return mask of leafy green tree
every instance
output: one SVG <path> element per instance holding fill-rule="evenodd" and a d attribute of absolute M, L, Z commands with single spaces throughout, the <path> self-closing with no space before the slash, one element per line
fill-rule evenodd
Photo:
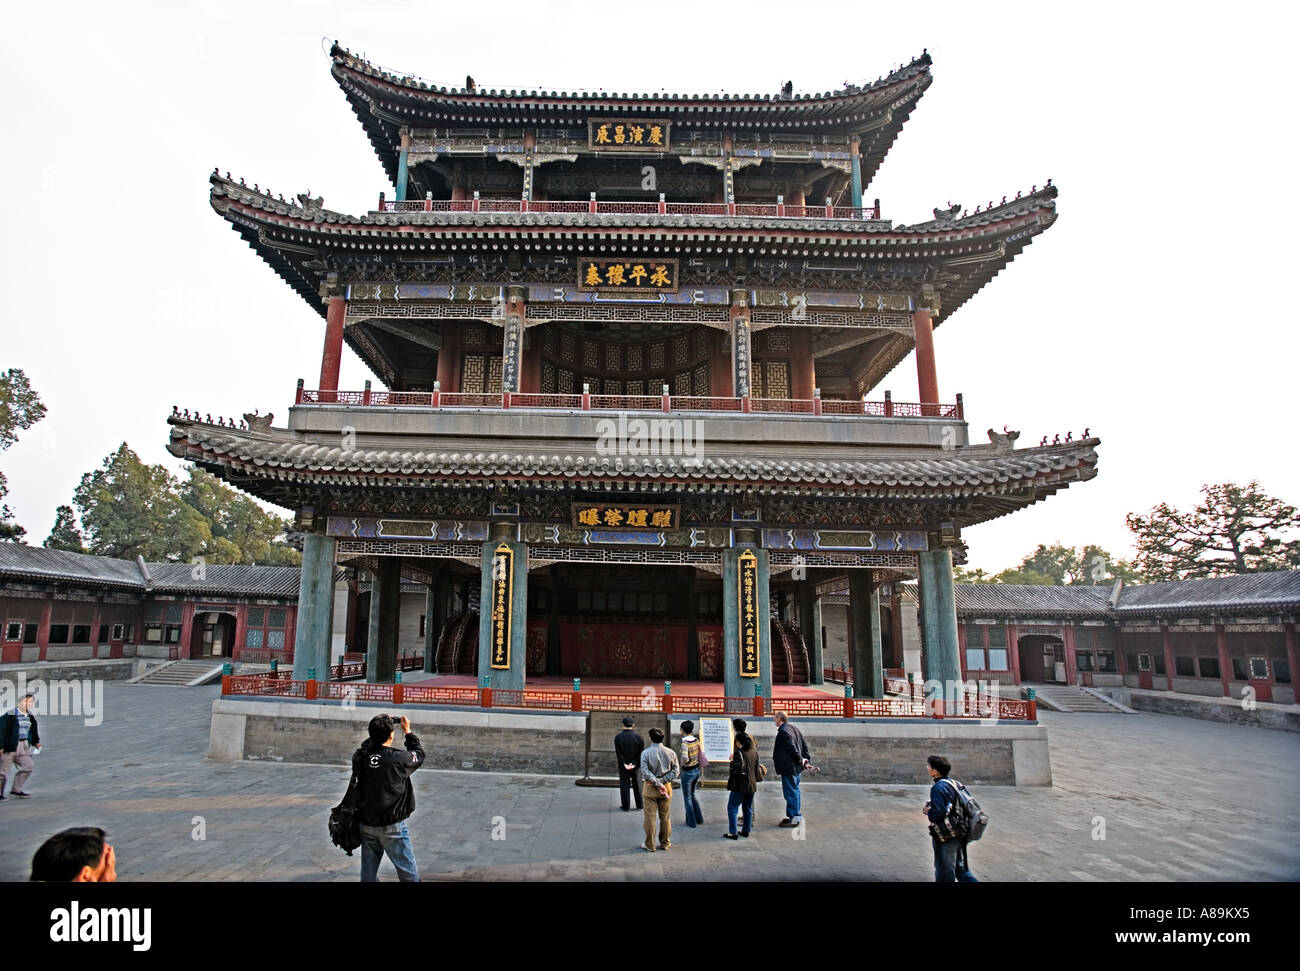
<path fill-rule="evenodd" d="M 82 553 L 87 552 L 81 532 L 77 525 L 74 511 L 70 506 L 60 505 L 56 511 L 56 519 L 50 534 L 42 545 L 47 548 Z"/>
<path fill-rule="evenodd" d="M 216 477 L 196 467 L 191 467 L 180 491 L 181 499 L 198 512 L 209 525 L 212 541 L 201 554 L 210 562 L 273 565 L 299 565 L 302 555 L 283 540 L 290 521 L 267 513 L 256 502 L 226 485 Z"/>
<path fill-rule="evenodd" d="M 0 375 L 0 451 L 6 450 L 17 441 L 19 432 L 29 428 L 44 417 L 47 410 L 22 369 L 10 368 Z M 11 511 L 7 505 L 0 503 L 0 541 L 20 542 L 26 534 L 26 530 L 15 522 Z M 0 499 L 7 495 L 8 489 L 5 475 L 0 471 Z"/>
<path fill-rule="evenodd" d="M 1089 545 L 1080 548 L 1041 544 L 1035 550 L 1024 558 L 1018 567 L 1005 569 L 995 574 L 989 574 L 982 570 L 954 572 L 955 582 L 1036 585 L 1104 584 L 1120 577 L 1127 581 L 1137 579 L 1138 575 L 1131 565 L 1114 557 L 1099 546 Z"/>
<path fill-rule="evenodd" d="M 1232 483 L 1202 486 L 1202 500 L 1191 512 L 1183 512 L 1162 502 L 1143 515 L 1129 514 L 1125 520 L 1136 541 L 1136 566 L 1151 581 L 1210 577 L 1300 568 L 1300 539 L 1293 536 L 1300 526 L 1297 508 L 1264 493 L 1256 480 L 1242 486 Z"/>
<path fill-rule="evenodd" d="M 79 514 L 91 552 L 99 555 L 127 558 L 139 556 L 155 561 L 190 561 L 211 543 L 211 529 L 201 514 L 180 499 L 176 478 L 161 465 L 146 465 L 124 442 L 116 452 L 105 459 L 101 468 L 83 476 L 74 494 L 74 504 Z"/>

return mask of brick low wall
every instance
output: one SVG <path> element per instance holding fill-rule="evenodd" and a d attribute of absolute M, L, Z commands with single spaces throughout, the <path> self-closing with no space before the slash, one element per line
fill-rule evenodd
<path fill-rule="evenodd" d="M 1203 697 L 1153 690 L 1126 688 L 1110 688 L 1101 690 L 1127 706 L 1139 711 L 1176 715 L 1283 731 L 1300 732 L 1300 707 L 1268 703 L 1257 703 L 1255 709 L 1244 709 L 1240 700 L 1217 697 Z"/>
<path fill-rule="evenodd" d="M 820 770 L 807 781 L 865 784 L 927 784 L 925 758 L 941 753 L 952 762 L 954 775 L 973 785 L 1051 786 L 1052 782 L 1046 727 L 1040 725 L 1007 723 L 987 725 L 935 721 L 802 719 L 797 720 Z M 587 716 L 555 713 L 438 709 L 411 707 L 403 709 L 425 746 L 429 765 L 439 768 L 583 776 L 586 751 Z M 334 704 L 225 698 L 213 702 L 208 758 L 224 760 L 267 760 L 344 765 L 364 737 L 366 725 L 374 713 L 395 713 L 393 707 L 359 706 L 348 710 Z M 599 733 L 593 735 L 591 776 L 614 777 L 613 733 L 602 721 Z M 775 728 L 770 719 L 747 719 L 762 761 L 769 767 L 769 783 L 780 784 L 771 770 Z M 727 764 L 714 762 L 706 770 L 705 779 L 726 781 Z M 671 718 L 672 743 L 680 742 L 680 724 L 690 713 L 677 713 Z M 641 734 L 665 716 L 637 717 Z"/>
<path fill-rule="evenodd" d="M 28 662 L 0 665 L 0 676 L 16 682 L 20 674 L 29 682 L 38 679 L 49 681 L 63 679 L 127 680 L 139 673 L 140 662 L 133 658 L 66 661 Z"/>

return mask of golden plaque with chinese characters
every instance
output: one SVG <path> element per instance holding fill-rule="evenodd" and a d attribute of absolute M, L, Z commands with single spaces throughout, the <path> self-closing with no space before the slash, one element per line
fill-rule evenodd
<path fill-rule="evenodd" d="M 611 258 L 579 257 L 578 290 L 584 292 L 607 291 L 637 293 L 674 293 L 678 292 L 679 262 L 678 258 Z"/>
<path fill-rule="evenodd" d="M 604 152 L 659 153 L 669 151 L 670 124 L 669 120 L 614 119 L 589 119 L 589 150 Z"/>

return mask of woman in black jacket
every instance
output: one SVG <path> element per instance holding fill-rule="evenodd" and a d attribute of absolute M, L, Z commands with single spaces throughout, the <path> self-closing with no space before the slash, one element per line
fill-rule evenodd
<path fill-rule="evenodd" d="M 734 747 L 727 787 L 729 793 L 727 810 L 728 814 L 729 832 L 724 837 L 733 840 L 750 835 L 754 817 L 753 802 L 758 782 L 758 757 L 754 741 L 745 731 L 746 723 L 737 718 L 734 723 L 736 730 Z M 743 828 L 737 835 L 737 811 L 744 808 Z"/>

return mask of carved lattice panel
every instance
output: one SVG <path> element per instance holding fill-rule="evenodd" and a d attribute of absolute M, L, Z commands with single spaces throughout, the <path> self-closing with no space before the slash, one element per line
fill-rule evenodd
<path fill-rule="evenodd" d="M 499 394 L 502 390 L 502 356 L 494 356 L 487 358 L 487 386 L 484 393 L 491 394 Z"/>
<path fill-rule="evenodd" d="M 764 379 L 761 397 L 774 398 L 789 398 L 789 367 L 786 362 L 774 361 L 764 361 L 763 365 Z"/>
<path fill-rule="evenodd" d="M 576 358 L 576 351 L 575 347 L 576 341 L 575 335 L 567 331 L 560 334 L 560 356 L 564 361 L 571 362 L 575 362 Z"/>
<path fill-rule="evenodd" d="M 578 393 L 580 389 L 576 387 L 575 375 L 573 371 L 566 369 L 559 369 L 557 372 L 557 393 L 564 394 L 571 394 Z"/>
<path fill-rule="evenodd" d="M 622 369 L 622 346 L 616 343 L 605 343 L 604 354 L 604 369 L 608 371 L 618 371 Z"/>
<path fill-rule="evenodd" d="M 658 370 L 664 367 L 666 362 L 665 345 L 663 341 L 658 341 L 649 343 L 649 367 L 654 370 Z"/>
<path fill-rule="evenodd" d="M 707 364 L 697 366 L 693 373 L 693 394 L 697 396 L 709 396 L 710 392 L 710 383 L 709 366 Z"/>
<path fill-rule="evenodd" d="M 765 333 L 765 350 L 771 352 L 789 352 L 790 348 L 790 337 L 788 332 L 784 330 L 773 330 Z"/>
<path fill-rule="evenodd" d="M 645 388 L 646 382 L 639 380 L 631 380 L 627 382 L 626 393 L 631 396 L 641 395 L 646 393 Z"/>
<path fill-rule="evenodd" d="M 482 355 L 463 355 L 462 360 L 462 370 L 460 388 L 462 393 L 477 394 L 484 393 L 484 359 Z"/>
<path fill-rule="evenodd" d="M 463 341 L 467 346 L 481 346 L 486 343 L 486 328 L 481 325 L 468 325 L 462 329 Z"/>
<path fill-rule="evenodd" d="M 672 389 L 674 395 L 685 396 L 692 394 L 691 380 L 692 376 L 690 371 L 677 372 L 673 377 Z"/>
<path fill-rule="evenodd" d="M 599 368 L 599 346 L 596 341 L 588 340 L 584 340 L 582 350 L 582 363 L 584 367 L 591 368 Z"/>
<path fill-rule="evenodd" d="M 644 366 L 644 345 L 640 343 L 628 345 L 626 353 L 627 365 L 628 371 L 634 373 L 641 371 Z"/>
<path fill-rule="evenodd" d="M 555 366 L 551 362 L 543 360 L 541 370 L 541 375 L 540 390 L 542 394 L 557 393 L 557 374 Z"/>
<path fill-rule="evenodd" d="M 675 336 L 672 340 L 672 364 L 675 366 L 680 366 L 688 363 L 690 357 L 689 336 L 684 334 Z"/>

